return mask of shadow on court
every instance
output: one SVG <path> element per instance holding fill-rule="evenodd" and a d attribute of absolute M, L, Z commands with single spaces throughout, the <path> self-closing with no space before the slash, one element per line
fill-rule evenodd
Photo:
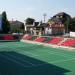
<path fill-rule="evenodd" d="M 25 55 L 20 54 L 15 52 L 0 52 L 0 75 L 64 75 L 64 73 L 71 72 L 69 70 L 56 66 L 52 64 L 47 63 L 33 58 L 29 57 Z"/>

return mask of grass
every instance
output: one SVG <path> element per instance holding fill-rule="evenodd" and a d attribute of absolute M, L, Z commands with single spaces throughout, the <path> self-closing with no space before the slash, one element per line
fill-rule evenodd
<path fill-rule="evenodd" d="M 60 48 L 61 49 L 47 47 L 40 45 L 33 44 L 29 44 L 21 42 L 1 42 L 0 45 L 0 74 L 3 75 L 74 75 L 75 73 L 75 53 L 73 50 L 72 52 L 70 51 L 64 50 Z"/>

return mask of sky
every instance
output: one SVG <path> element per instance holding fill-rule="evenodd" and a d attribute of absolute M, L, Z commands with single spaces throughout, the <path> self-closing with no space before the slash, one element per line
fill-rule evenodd
<path fill-rule="evenodd" d="M 6 11 L 8 20 L 13 20 L 11 19 L 16 20 L 18 20 L 24 22 L 26 18 L 31 17 L 29 18 L 33 18 L 37 21 L 41 21 L 42 19 L 42 22 L 44 18 L 43 14 L 46 13 L 46 21 L 54 15 L 60 12 L 65 12 L 73 17 L 75 16 L 75 0 L 0 0 L 0 14 L 4 11 Z"/>

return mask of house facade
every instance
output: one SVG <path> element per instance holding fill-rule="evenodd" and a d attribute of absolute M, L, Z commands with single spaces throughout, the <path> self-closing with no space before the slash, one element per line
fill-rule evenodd
<path fill-rule="evenodd" d="M 10 31 L 11 33 L 14 32 L 18 32 L 16 33 L 20 32 L 24 32 L 24 23 L 21 22 L 16 20 L 17 21 L 9 21 L 10 25 Z"/>
<path fill-rule="evenodd" d="M 48 24 L 37 22 L 35 22 L 31 25 L 25 25 L 26 27 L 25 26 L 27 33 L 28 33 L 32 35 L 41 35 L 45 34 L 45 28 L 47 25 Z"/>
<path fill-rule="evenodd" d="M 48 23 L 48 25 L 45 29 L 45 34 L 48 35 L 63 35 L 65 31 L 64 26 L 62 23 L 57 23 L 53 22 L 55 23 Z"/>
<path fill-rule="evenodd" d="M 53 35 L 62 35 L 65 34 L 66 32 L 68 32 L 68 27 L 65 26 L 64 24 L 67 20 L 71 20 L 71 17 L 67 14 L 63 12 L 61 12 L 55 15 L 48 22 L 49 25 L 49 24 L 51 29 L 53 30 L 51 31 Z M 67 26 L 68 26 L 68 25 Z"/>
<path fill-rule="evenodd" d="M 53 16 L 50 20 L 51 21 L 46 22 L 48 23 L 42 23 L 36 22 L 35 21 L 33 25 L 26 25 L 26 28 L 29 33 L 35 35 L 61 35 L 65 34 L 68 30 L 67 27 L 65 27 L 64 23 L 68 20 L 72 19 L 71 18 L 69 15 L 63 12 L 61 12 Z"/>
<path fill-rule="evenodd" d="M 65 31 L 64 26 L 64 25 L 60 23 L 54 23 L 56 22 L 52 23 L 41 23 L 43 24 L 36 23 L 38 24 L 34 23 L 33 25 L 29 25 L 25 26 L 28 27 L 26 29 L 28 34 L 35 35 L 47 35 L 45 36 L 54 35 L 63 35 Z"/>

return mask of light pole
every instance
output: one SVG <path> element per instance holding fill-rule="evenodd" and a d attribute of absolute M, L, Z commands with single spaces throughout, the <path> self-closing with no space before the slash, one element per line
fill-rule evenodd
<path fill-rule="evenodd" d="M 46 13 L 43 14 L 44 18 L 44 22 L 45 24 L 46 14 Z"/>
<path fill-rule="evenodd" d="M 24 30 L 27 31 L 26 22 L 25 24 L 26 20 L 24 20 Z"/>

